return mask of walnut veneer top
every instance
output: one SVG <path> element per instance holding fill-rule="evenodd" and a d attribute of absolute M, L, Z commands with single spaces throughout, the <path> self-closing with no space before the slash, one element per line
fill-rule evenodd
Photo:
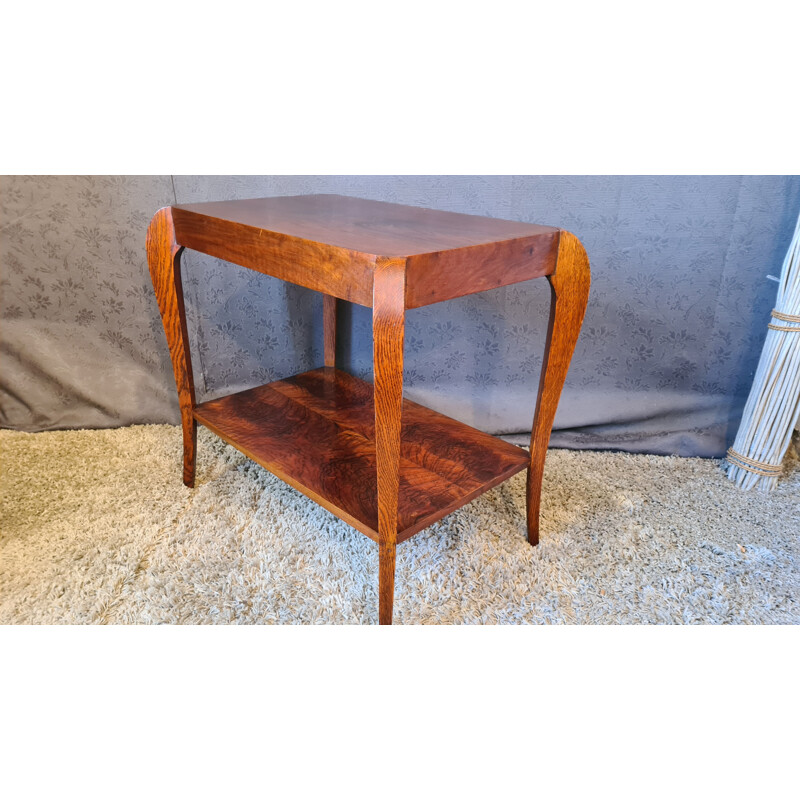
<path fill-rule="evenodd" d="M 369 306 L 372 302 L 371 272 L 377 259 L 406 261 L 406 306 L 414 307 L 553 273 L 560 230 L 552 227 L 408 206 L 345 196 L 322 194 L 213 202 L 174 206 L 172 210 L 177 243 L 326 293 Z"/>
<path fill-rule="evenodd" d="M 331 194 L 318 194 L 202 203 L 176 206 L 181 210 L 212 217 L 377 256 L 405 257 L 554 232 L 554 228 L 538 225 L 437 210 Z"/>

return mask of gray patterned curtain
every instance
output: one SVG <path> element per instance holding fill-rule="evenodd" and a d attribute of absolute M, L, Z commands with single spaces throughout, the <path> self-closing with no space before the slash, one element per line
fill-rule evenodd
<path fill-rule="evenodd" d="M 144 234 L 151 215 L 162 205 L 260 196 L 328 192 L 560 226 L 582 239 L 592 263 L 593 281 L 587 316 L 555 423 L 552 445 L 720 457 L 734 437 L 759 354 L 776 285 L 767 276 L 778 274 L 800 206 L 800 177 L 501 176 L 5 177 L 0 184 L 2 283 L 0 342 L 0 425 L 30 431 L 178 421 L 177 404 L 165 342 L 145 260 Z M 534 281 L 408 312 L 406 342 L 406 396 L 492 433 L 522 434 L 530 429 L 547 317 L 548 293 L 544 281 Z M 183 266 L 199 400 L 305 370 L 321 364 L 321 298 L 312 292 L 188 251 Z M 371 317 L 368 309 L 346 306 L 341 320 L 340 355 L 344 366 L 360 376 L 371 374 Z"/>

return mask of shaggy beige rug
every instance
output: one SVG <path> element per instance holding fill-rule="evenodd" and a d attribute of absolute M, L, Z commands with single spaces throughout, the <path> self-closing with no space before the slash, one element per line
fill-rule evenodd
<path fill-rule="evenodd" d="M 0 542 L 0 623 L 374 623 L 377 619 L 377 545 L 200 427 L 197 489 L 189 490 L 181 484 L 180 432 L 172 426 L 138 426 L 124 429 L 38 433 L 0 432 L 2 463 L 2 538 Z M 769 495 L 742 492 L 726 480 L 716 460 L 554 450 L 548 455 L 543 492 L 541 545 L 532 549 L 525 540 L 523 472 L 398 547 L 395 623 L 798 623 L 799 605 L 800 464 L 793 449 L 778 490 Z"/>

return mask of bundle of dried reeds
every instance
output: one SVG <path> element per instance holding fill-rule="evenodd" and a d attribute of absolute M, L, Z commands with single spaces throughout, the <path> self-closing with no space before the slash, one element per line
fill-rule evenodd
<path fill-rule="evenodd" d="M 800 219 L 799 219 L 782 268 L 777 298 L 759 363 L 734 444 L 727 452 L 728 477 L 743 489 L 757 488 L 762 491 L 769 491 L 775 487 L 781 471 L 781 466 L 800 414 Z"/>

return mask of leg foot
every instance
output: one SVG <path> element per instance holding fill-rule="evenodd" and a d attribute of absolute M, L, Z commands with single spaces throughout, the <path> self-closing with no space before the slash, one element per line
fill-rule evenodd
<path fill-rule="evenodd" d="M 195 484 L 196 464 L 197 442 L 197 422 L 192 418 L 188 423 L 184 420 L 182 421 L 183 433 L 183 481 L 186 486 L 193 489 Z"/>
<path fill-rule="evenodd" d="M 391 625 L 393 616 L 394 585 L 395 575 L 396 545 L 380 543 L 379 548 L 379 624 L 384 625 Z"/>

